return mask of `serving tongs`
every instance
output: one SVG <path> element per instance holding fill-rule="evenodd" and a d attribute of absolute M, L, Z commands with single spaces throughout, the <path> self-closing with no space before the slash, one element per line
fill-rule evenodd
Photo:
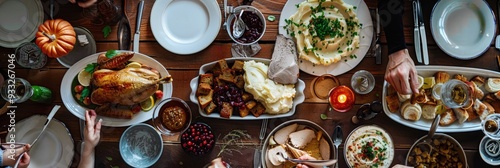
<path fill-rule="evenodd" d="M 286 156 L 282 153 L 281 152 L 277 152 L 277 156 L 278 155 L 282 157 L 286 160 L 291 162 L 303 164 L 314 167 L 317 167 L 330 166 L 336 163 L 337 163 L 337 161 L 336 159 L 326 160 L 305 160 L 293 159 Z"/>

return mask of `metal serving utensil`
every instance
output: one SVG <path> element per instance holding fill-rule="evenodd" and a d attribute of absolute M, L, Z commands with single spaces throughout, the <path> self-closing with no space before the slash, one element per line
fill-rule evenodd
<path fill-rule="evenodd" d="M 120 50 L 130 50 L 131 40 L 131 29 L 128 17 L 127 16 L 125 13 L 126 7 L 126 0 L 122 0 L 122 15 L 120 20 L 118 24 L 119 27 L 118 28 L 117 34 L 118 40 L 118 45 Z"/>
<path fill-rule="evenodd" d="M 335 129 L 334 130 L 333 135 L 332 139 L 333 137 L 333 142 L 336 148 L 335 149 L 335 153 L 336 151 L 334 158 L 335 156 L 335 160 L 338 160 L 339 147 L 343 140 L 343 134 L 342 129 L 340 125 L 337 125 Z M 338 168 L 338 164 L 335 164 L 335 167 Z"/>
<path fill-rule="evenodd" d="M 307 166 L 318 167 L 329 166 L 337 163 L 337 159 L 325 160 L 304 160 L 294 159 L 287 157 L 285 157 L 283 153 L 279 152 L 276 154 L 279 155 L 285 159 L 291 162 L 303 164 L 309 165 Z"/>
<path fill-rule="evenodd" d="M 441 115 L 436 115 L 436 116 L 432 124 L 428 134 L 424 140 L 416 144 L 415 147 L 415 148 L 419 147 L 418 148 L 422 149 L 422 151 L 428 151 L 430 156 L 431 153 L 432 155 L 433 149 L 432 142 L 432 138 L 437 129 L 437 127 L 441 117 L 439 116 Z"/>
<path fill-rule="evenodd" d="M 242 8 L 238 17 L 233 13 L 235 16 L 235 20 L 233 26 L 233 31 L 232 31 L 234 39 L 235 38 L 239 38 L 244 34 L 245 30 L 246 26 L 247 27 L 243 20 L 242 21 L 241 17 L 244 11 Z"/>

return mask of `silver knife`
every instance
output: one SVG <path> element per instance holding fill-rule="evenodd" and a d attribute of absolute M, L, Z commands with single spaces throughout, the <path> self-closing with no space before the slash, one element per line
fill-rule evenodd
<path fill-rule="evenodd" d="M 133 51 L 137 53 L 139 52 L 139 48 L 140 32 L 141 22 L 143 9 L 144 7 L 144 0 L 141 0 L 139 3 L 137 12 L 136 29 L 134 36 Z"/>
<path fill-rule="evenodd" d="M 414 23 L 414 41 L 416 57 L 418 62 L 421 63 L 422 63 L 422 59 L 421 46 L 420 39 L 419 24 L 418 5 L 416 1 L 413 1 L 413 5 Z"/>
<path fill-rule="evenodd" d="M 422 51 L 423 61 L 425 65 L 428 65 L 429 63 L 428 53 L 427 46 L 426 34 L 424 21 L 423 18 L 423 14 L 421 4 L 419 0 L 417 0 L 418 8 L 419 19 L 420 25 L 420 35 L 422 47 Z"/>
<path fill-rule="evenodd" d="M 380 38 L 380 18 L 378 10 L 378 8 L 376 8 L 376 34 L 376 42 L 375 49 L 376 47 L 375 54 L 376 60 L 376 64 L 381 64 L 381 55 Z"/>
<path fill-rule="evenodd" d="M 30 144 L 32 148 L 34 146 L 40 137 L 44 132 L 50 122 L 55 114 L 59 109 L 60 107 L 59 105 L 55 105 L 50 113 L 47 118 L 46 122 L 45 122 L 41 131 L 31 144 Z"/>

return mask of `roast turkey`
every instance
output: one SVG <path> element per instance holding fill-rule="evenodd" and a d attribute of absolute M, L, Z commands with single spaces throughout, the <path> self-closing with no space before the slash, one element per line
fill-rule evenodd
<path fill-rule="evenodd" d="M 100 105 L 106 104 L 133 105 L 145 101 L 149 96 L 153 95 L 158 88 L 160 82 L 171 82 L 171 77 L 160 78 L 159 74 L 145 68 L 130 68 L 130 67 L 115 71 L 116 70 L 102 69 L 98 70 L 93 73 L 92 81 L 94 89 L 91 95 L 91 100 L 93 104 Z"/>

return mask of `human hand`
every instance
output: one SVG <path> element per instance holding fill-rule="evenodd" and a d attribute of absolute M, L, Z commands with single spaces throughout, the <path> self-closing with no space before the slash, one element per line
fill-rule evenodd
<path fill-rule="evenodd" d="M 26 144 L 24 147 L 15 149 L 15 151 L 10 151 L 10 149 L 5 150 L 3 153 L 3 166 L 14 166 L 16 162 L 22 154 L 18 167 L 23 168 L 25 168 L 29 166 L 30 162 L 30 157 L 28 153 L 31 148 L 31 146 L 30 144 Z"/>
<path fill-rule="evenodd" d="M 309 155 L 304 155 L 298 158 L 300 160 L 315 160 L 317 159 Z M 310 167 L 304 164 L 299 164 L 295 167 L 298 168 L 308 168 Z"/>
<path fill-rule="evenodd" d="M 407 49 L 403 49 L 393 53 L 390 55 L 385 74 L 385 79 L 397 92 L 401 94 L 406 95 L 414 93 L 418 93 L 418 77 L 415 65 L 409 54 Z"/>
<path fill-rule="evenodd" d="M 96 112 L 93 110 L 87 110 L 85 113 L 85 120 L 86 124 L 84 130 L 84 137 L 85 147 L 91 147 L 92 149 L 96 147 L 100 139 L 100 132 L 102 123 L 102 119 L 98 119 L 100 120 L 96 123 L 96 121 L 95 121 L 97 116 Z"/>
<path fill-rule="evenodd" d="M 86 8 L 91 6 L 97 2 L 97 0 L 87 0 L 83 2 L 78 2 L 78 5 L 83 8 Z M 76 3 L 76 0 L 67 0 L 72 3 Z"/>

